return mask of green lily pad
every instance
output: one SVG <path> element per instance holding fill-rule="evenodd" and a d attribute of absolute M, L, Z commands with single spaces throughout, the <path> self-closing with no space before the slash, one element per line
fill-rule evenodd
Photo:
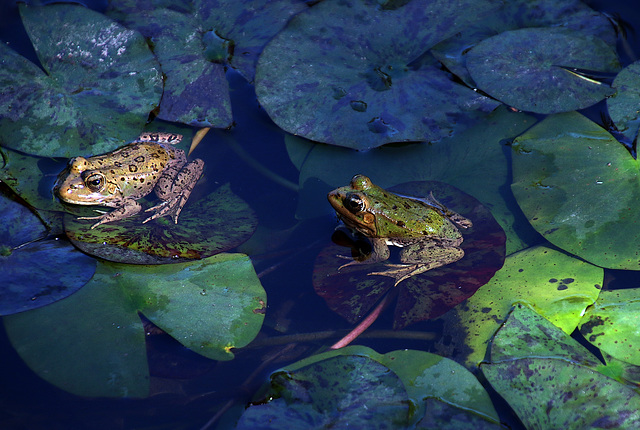
<path fill-rule="evenodd" d="M 249 239 L 255 230 L 257 223 L 257 219 L 252 209 L 231 191 L 229 183 L 220 187 L 203 198 L 188 202 L 181 213 L 177 225 L 165 216 L 142 225 L 142 221 L 149 215 L 142 212 L 136 216 L 112 223 L 103 224 L 91 230 L 95 220 L 77 220 L 77 214 L 65 214 L 65 232 L 74 245 L 85 252 L 115 262 L 142 264 L 159 264 L 181 262 L 204 258 L 234 248 Z M 83 208 L 83 214 L 90 214 L 89 209 Z"/>
<path fill-rule="evenodd" d="M 509 141 L 535 123 L 535 119 L 529 115 L 511 112 L 504 107 L 500 107 L 486 118 L 484 122 L 435 144 L 385 146 L 363 153 L 339 147 L 317 144 L 292 136 L 284 137 L 290 158 L 300 170 L 299 181 L 301 189 L 296 216 L 304 220 L 333 212 L 331 206 L 327 204 L 326 195 L 331 190 L 348 183 L 353 175 L 362 173 L 375 178 L 376 184 L 384 188 L 403 182 L 433 180 L 448 183 L 473 196 L 490 209 L 495 218 L 507 234 L 507 254 L 519 251 L 540 238 L 521 213 L 512 209 L 517 203 L 510 194 L 505 195 L 502 190 L 510 180 L 504 153 L 504 143 Z"/>
<path fill-rule="evenodd" d="M 200 27 L 198 19 L 191 13 L 181 13 L 175 10 L 154 8 L 147 10 L 139 8 L 141 2 L 111 1 L 108 14 L 141 33 L 152 42 L 153 51 L 162 67 L 162 71 L 166 76 L 162 101 L 157 115 L 159 119 L 187 124 L 195 126 L 225 128 L 230 127 L 232 123 L 231 105 L 228 85 L 223 64 L 211 62 L 204 56 L 203 35 L 206 31 Z"/>
<path fill-rule="evenodd" d="M 604 15 L 592 9 L 580 0 L 510 0 L 499 5 L 491 14 L 476 22 L 460 33 L 436 45 L 431 51 L 436 58 L 445 65 L 448 69 L 471 87 L 476 87 L 466 67 L 466 59 L 468 51 L 483 40 L 509 30 L 537 27 L 560 27 L 577 31 L 581 34 L 587 36 L 591 35 L 601 38 L 614 49 L 616 45 L 616 33 L 608 18 Z"/>
<path fill-rule="evenodd" d="M 638 180 L 639 164 L 620 143 L 605 130 L 578 113 L 574 112 L 550 116 L 516 139 L 513 145 L 513 179 L 512 190 L 520 207 L 533 227 L 553 244 L 592 263 L 605 268 L 640 270 L 640 233 L 636 227 L 636 214 L 640 209 L 640 184 Z"/>
<path fill-rule="evenodd" d="M 564 67 L 603 72 L 617 72 L 620 66 L 615 50 L 601 39 L 562 28 L 530 28 L 508 31 L 487 39 L 475 46 L 467 55 L 467 67 L 478 88 L 506 104 L 521 110 L 546 114 L 570 111 L 585 108 L 594 104 L 615 92 L 609 85 L 582 78 L 564 69 Z"/>
<path fill-rule="evenodd" d="M 612 85 L 617 91 L 613 96 L 607 99 L 607 105 L 608 111 L 618 131 L 619 131 L 631 141 L 636 139 L 640 125 L 639 110 L 640 112 L 640 60 L 624 68 L 615 78 Z"/>
<path fill-rule="evenodd" d="M 640 321 L 640 297 L 638 288 L 609 291 L 602 291 L 597 301 L 585 313 L 580 324 L 580 330 L 584 337 L 595 346 L 606 352 L 617 359 L 640 366 L 640 351 L 638 347 L 640 340 L 638 329 Z"/>
<path fill-rule="evenodd" d="M 10 341 L 18 353 L 34 372 L 51 383 L 74 394 L 85 396 L 130 397 L 145 397 L 149 391 L 149 373 L 147 365 L 144 328 L 137 313 L 139 312 L 188 348 L 206 357 L 219 360 L 233 359 L 232 349 L 245 346 L 257 335 L 263 322 L 266 297 L 249 258 L 241 254 L 219 254 L 200 261 L 173 265 L 139 266 L 109 263 L 100 263 L 92 280 L 82 289 L 66 299 L 42 308 L 3 318 Z"/>
<path fill-rule="evenodd" d="M 96 265 L 95 260 L 78 251 L 67 241 L 54 238 L 46 238 L 46 231 L 40 220 L 26 207 L 0 193 L 0 271 L 2 278 L 0 285 L 0 315 L 8 315 L 45 306 L 71 295 L 83 286 L 93 275 Z"/>
<path fill-rule="evenodd" d="M 382 6 L 378 3 L 361 0 L 326 0 L 292 18 L 288 25 L 269 42 L 260 57 L 256 72 L 256 93 L 259 101 L 276 124 L 288 132 L 316 141 L 358 149 L 370 149 L 390 142 L 411 141 L 434 141 L 450 134 L 452 130 L 464 128 L 497 106 L 494 101 L 452 81 L 451 76 L 424 59 L 429 48 L 459 31 L 467 24 L 492 7 L 489 2 L 417 0 Z"/>
<path fill-rule="evenodd" d="M 460 246 L 466 254 L 461 260 L 411 277 L 397 285 L 399 295 L 393 324 L 395 329 L 403 328 L 413 323 L 438 317 L 471 296 L 494 275 L 504 262 L 504 233 L 489 211 L 475 199 L 446 184 L 432 181 L 406 183 L 392 187 L 387 190 L 403 195 L 422 197 L 432 192 L 440 202 L 473 222 L 473 227 L 461 230 L 464 240 Z M 385 276 L 368 276 L 372 272 L 383 272 L 388 269 L 386 263 L 399 263 L 394 260 L 371 264 L 358 264 L 338 269 L 351 260 L 344 258 L 345 250 L 339 246 L 333 245 L 322 250 L 314 266 L 313 282 L 316 293 L 322 297 L 331 309 L 352 323 L 364 318 L 367 313 L 385 293 L 394 286 L 395 279 Z"/>
<path fill-rule="evenodd" d="M 241 418 L 237 428 L 331 428 L 348 422 L 352 428 L 412 428 L 418 421 L 418 427 L 426 427 L 428 421 L 440 421 L 442 429 L 455 429 L 458 421 L 475 422 L 480 429 L 497 428 L 498 417 L 486 392 L 472 374 L 455 362 L 426 352 L 409 350 L 395 351 L 382 355 L 366 347 L 353 346 L 313 356 L 293 364 L 273 374 L 265 400 L 249 407 Z M 411 413 L 405 408 L 410 405 Z"/>
<path fill-rule="evenodd" d="M 504 320 L 514 303 L 524 303 L 533 308 L 565 332 L 570 333 L 577 327 L 586 308 L 597 300 L 603 280 L 603 269 L 549 248 L 539 246 L 527 249 L 507 257 L 504 265 L 487 284 L 480 288 L 470 299 L 442 317 L 445 322 L 445 334 L 452 337 L 452 345 L 470 366 L 474 366 L 484 359 L 488 342 Z"/>
<path fill-rule="evenodd" d="M 31 154 L 66 157 L 79 154 L 107 152 L 121 145 L 133 135 L 138 135 L 147 121 L 150 112 L 158 105 L 162 91 L 162 80 L 158 63 L 140 34 L 121 26 L 103 15 L 81 6 L 65 4 L 42 7 L 31 7 L 20 4 L 23 21 L 45 72 L 3 44 L 0 49 L 3 66 L 0 70 L 0 85 L 3 89 L 0 99 L 0 138 L 5 146 Z M 51 26 L 52 22 L 65 24 Z"/>
<path fill-rule="evenodd" d="M 491 350 L 491 362 L 480 367 L 491 384 L 511 406 L 527 428 L 637 428 L 640 424 L 640 395 L 630 387 L 601 374 L 592 368 L 598 364 L 598 360 L 579 344 L 529 308 L 522 306 L 514 310 L 502 328 L 496 333 Z"/>

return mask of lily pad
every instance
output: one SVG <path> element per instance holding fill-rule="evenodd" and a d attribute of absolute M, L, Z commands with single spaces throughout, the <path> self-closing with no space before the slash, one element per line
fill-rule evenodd
<path fill-rule="evenodd" d="M 580 324 L 580 331 L 586 339 L 598 348 L 608 353 L 613 357 L 631 364 L 640 365 L 640 351 L 638 347 L 640 340 L 638 329 L 640 322 L 640 298 L 639 289 L 632 288 L 610 291 L 602 291 L 597 301 L 587 310 Z"/>
<path fill-rule="evenodd" d="M 106 152 L 120 146 L 133 135 L 138 135 L 147 121 L 149 113 L 158 105 L 162 91 L 162 80 L 158 62 L 150 51 L 142 35 L 121 26 L 105 16 L 81 6 L 65 4 L 35 7 L 19 4 L 23 20 L 44 71 L 2 44 L 0 50 L 3 66 L 0 70 L 0 85 L 3 89 L 0 99 L 0 138 L 6 147 L 37 155 L 67 157 L 80 154 Z M 61 24 L 52 26 L 52 21 Z"/>
<path fill-rule="evenodd" d="M 95 260 L 78 251 L 67 241 L 54 238 L 46 238 L 46 231 L 40 220 L 26 207 L 0 193 L 0 271 L 2 275 L 0 286 L 0 315 L 8 315 L 45 306 L 71 295 L 83 286 L 93 275 L 96 265 Z"/>
<path fill-rule="evenodd" d="M 616 33 L 610 21 L 605 15 L 593 10 L 580 0 L 510 0 L 501 4 L 488 16 L 474 23 L 468 28 L 435 46 L 431 51 L 436 58 L 445 65 L 448 69 L 471 87 L 476 87 L 466 67 L 466 57 L 471 48 L 483 40 L 509 30 L 537 27 L 561 27 L 576 31 L 585 36 L 595 36 L 601 38 L 614 49 L 616 45 Z"/>
<path fill-rule="evenodd" d="M 640 106 L 640 61 L 637 61 L 632 64 L 624 68 L 615 78 L 612 85 L 617 91 L 613 96 L 607 99 L 607 105 L 608 111 L 618 131 L 619 131 L 631 141 L 635 141 L 640 127 L 640 120 L 639 116 Z"/>
<path fill-rule="evenodd" d="M 640 209 L 640 184 L 638 180 L 639 164 L 624 147 L 608 132 L 578 113 L 574 112 L 550 116 L 516 139 L 513 145 L 513 179 L 512 190 L 523 212 L 533 227 L 553 244 L 592 263 L 605 268 L 640 270 L 640 232 L 637 227 L 637 214 Z"/>
<path fill-rule="evenodd" d="M 630 387 L 601 374 L 593 369 L 598 360 L 575 341 L 527 307 L 522 306 L 515 309 L 507 321 L 494 338 L 491 353 L 491 362 L 480 367 L 486 378 L 511 406 L 527 428 L 637 428 L 640 424 L 640 395 Z"/>
<path fill-rule="evenodd" d="M 195 126 L 225 128 L 230 127 L 232 123 L 231 105 L 228 85 L 223 64 L 211 62 L 204 55 L 203 35 L 206 31 L 199 26 L 199 20 L 192 14 L 181 13 L 175 10 L 154 8 L 149 10 L 139 9 L 139 2 L 121 2 L 111 1 L 108 14 L 140 32 L 152 42 L 153 51 L 162 67 L 162 71 L 166 76 L 162 101 L 157 115 L 159 119 L 178 122 Z"/>
<path fill-rule="evenodd" d="M 497 106 L 495 102 L 461 85 L 454 83 L 449 75 L 427 60 L 429 48 L 459 31 L 493 7 L 490 2 L 469 1 L 419 0 L 381 5 L 377 2 L 362 0 L 325 0 L 306 11 L 300 13 L 267 44 L 259 60 L 256 72 L 256 93 L 259 101 L 276 124 L 286 131 L 312 140 L 358 149 L 370 149 L 390 142 L 411 141 L 436 141 L 457 129 L 465 127 Z"/>
<path fill-rule="evenodd" d="M 601 39 L 562 28 L 530 28 L 504 32 L 479 43 L 467 54 L 467 67 L 478 88 L 506 104 L 521 110 L 546 114 L 570 111 L 585 108 L 594 104 L 615 92 L 609 85 L 580 77 L 564 68 L 572 68 L 602 72 L 617 72 L 620 67 L 615 50 Z"/>
<path fill-rule="evenodd" d="M 461 246 L 466 255 L 459 261 L 411 277 L 398 285 L 399 296 L 394 319 L 394 329 L 402 328 L 419 321 L 438 317 L 474 294 L 479 287 L 486 283 L 503 264 L 505 238 L 504 233 L 489 211 L 475 199 L 446 184 L 432 181 L 407 183 L 389 188 L 389 191 L 408 196 L 428 196 L 431 191 L 438 201 L 471 220 L 474 226 L 462 232 L 464 240 Z M 352 323 L 361 319 L 394 284 L 395 279 L 379 275 L 368 276 L 372 272 L 384 272 L 387 268 L 385 263 L 398 263 L 392 260 L 371 264 L 359 264 L 337 269 L 349 261 L 342 257 L 346 252 L 339 246 L 333 245 L 322 250 L 315 263 L 313 281 L 316 293 L 322 297 L 331 309 Z"/>
<path fill-rule="evenodd" d="M 299 181 L 301 189 L 296 216 L 302 219 L 314 218 L 321 214 L 333 213 L 331 206 L 327 204 L 326 195 L 331 190 L 348 183 L 354 174 L 363 173 L 375 178 L 376 184 L 384 188 L 403 182 L 433 180 L 448 183 L 473 196 L 490 209 L 493 215 L 507 234 L 507 255 L 520 250 L 539 240 L 539 236 L 520 212 L 512 210 L 517 204 L 513 196 L 501 190 L 510 183 L 504 151 L 505 144 L 535 123 L 535 119 L 527 114 L 511 112 L 503 106 L 488 116 L 484 122 L 435 144 L 407 145 L 390 145 L 374 149 L 365 153 L 328 145 L 316 144 L 294 136 L 286 136 L 285 140 L 290 157 L 300 170 Z"/>
<path fill-rule="evenodd" d="M 419 420 L 418 427 L 425 427 L 428 421 L 440 421 L 440 429 L 456 429 L 456 423 L 462 420 L 478 424 L 479 429 L 497 428 L 498 417 L 486 392 L 472 374 L 455 362 L 426 352 L 409 350 L 395 351 L 383 355 L 365 347 L 354 346 L 313 356 L 293 364 L 273 374 L 265 401 L 249 407 L 240 419 L 238 428 L 334 428 L 336 424 L 349 423 L 351 427 L 374 428 L 411 428 Z M 411 415 L 404 407 L 411 404 Z"/>
<path fill-rule="evenodd" d="M 91 230 L 95 220 L 78 220 L 76 214 L 65 214 L 65 231 L 70 240 L 81 250 L 104 259 L 117 262 L 141 264 L 159 264 L 181 262 L 204 258 L 234 248 L 249 239 L 255 230 L 257 223 L 256 216 L 251 208 L 231 191 L 229 184 L 225 184 L 201 199 L 188 202 L 181 213 L 176 225 L 168 218 L 160 218 L 142 225 L 142 220 L 149 215 L 142 213 L 136 216 L 112 223 L 103 224 Z M 82 213 L 90 213 L 87 209 Z"/>
<path fill-rule="evenodd" d="M 206 357 L 219 360 L 233 359 L 232 349 L 245 346 L 257 335 L 263 322 L 266 297 L 249 258 L 241 254 L 219 254 L 200 261 L 174 265 L 140 266 L 109 263 L 100 263 L 92 280 L 81 290 L 66 299 L 42 308 L 3 318 L 11 343 L 30 368 L 42 378 L 63 389 L 81 396 L 142 397 L 149 395 L 149 380 L 145 343 L 145 332 L 138 311 L 185 346 Z"/>
<path fill-rule="evenodd" d="M 539 246 L 527 249 L 507 257 L 503 268 L 497 272 L 492 279 L 463 304 L 444 316 L 445 335 L 451 336 L 451 347 L 456 349 L 469 366 L 475 366 L 484 359 L 489 340 L 507 317 L 512 306 L 517 303 L 523 303 L 533 308 L 566 333 L 571 333 L 577 327 L 586 308 L 596 301 L 604 278 L 602 269 L 549 248 Z"/>

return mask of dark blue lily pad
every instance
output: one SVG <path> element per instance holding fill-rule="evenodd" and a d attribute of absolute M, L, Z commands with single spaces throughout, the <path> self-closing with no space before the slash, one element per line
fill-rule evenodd
<path fill-rule="evenodd" d="M 610 85 L 581 77 L 566 69 L 571 68 L 583 70 L 614 73 L 618 71 L 620 66 L 615 50 L 599 38 L 583 35 L 582 33 L 561 28 L 532 28 L 508 31 L 487 39 L 475 46 L 467 55 L 467 67 L 478 88 L 506 104 L 521 110 L 546 114 L 570 111 L 585 108 L 594 104 L 615 92 Z"/>
<path fill-rule="evenodd" d="M 259 60 L 256 75 L 256 91 L 259 101 L 274 121 L 286 131 L 312 140 L 359 149 L 373 148 L 389 142 L 435 140 L 450 134 L 452 130 L 464 127 L 481 113 L 493 110 L 498 104 L 464 86 L 457 84 L 430 59 L 429 48 L 459 31 L 492 7 L 489 2 L 416 0 L 393 6 L 365 0 L 324 1 L 295 16 L 289 23 L 265 48 Z"/>
<path fill-rule="evenodd" d="M 46 231 L 40 220 L 26 207 L 4 195 L 0 195 L 0 271 L 2 278 L 0 285 L 0 315 L 8 315 L 41 307 L 65 298 L 77 291 L 92 277 L 96 266 L 96 261 L 77 250 L 68 241 L 54 238 L 46 238 Z"/>
<path fill-rule="evenodd" d="M 20 8 L 24 23 L 44 71 L 13 51 L 4 44 L 0 45 L 0 56 L 3 66 L 0 70 L 0 87 L 4 88 L 0 96 L 0 138 L 5 146 L 28 153 L 44 156 L 70 156 L 79 154 L 107 152 L 123 144 L 130 136 L 139 134 L 148 119 L 149 114 L 159 103 L 162 91 L 162 80 L 159 65 L 140 34 L 121 26 L 105 16 L 81 6 L 65 4 L 40 7 L 28 7 L 21 3 Z"/>

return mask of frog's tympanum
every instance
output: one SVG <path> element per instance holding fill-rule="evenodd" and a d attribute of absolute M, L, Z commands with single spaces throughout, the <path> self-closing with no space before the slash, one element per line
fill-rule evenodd
<path fill-rule="evenodd" d="M 350 228 L 369 238 L 372 244 L 372 252 L 368 259 L 361 261 L 353 261 L 340 267 L 358 264 L 383 262 L 390 257 L 389 245 L 401 247 L 400 258 L 401 264 L 385 263 L 389 270 L 369 274 L 387 276 L 395 278 L 395 285 L 410 277 L 459 260 L 464 256 L 464 251 L 460 248 L 463 238 L 458 228 L 467 228 L 472 226 L 471 221 L 452 211 L 437 201 L 432 194 L 426 198 L 407 197 L 394 194 L 373 184 L 369 178 L 363 175 L 357 175 L 352 178 L 350 185 L 333 190 L 328 195 L 328 199 L 340 219 Z"/>
<path fill-rule="evenodd" d="M 130 217 L 141 211 L 142 207 L 136 200 L 149 194 L 154 190 L 162 203 L 145 210 L 155 212 L 142 223 L 164 216 L 171 216 L 175 223 L 195 184 L 201 175 L 204 167 L 204 161 L 196 159 L 188 163 L 184 151 L 170 146 L 181 141 L 182 135 L 167 133 L 143 133 L 138 139 L 123 147 L 107 154 L 87 158 L 79 157 L 70 160 L 68 167 L 60 174 L 55 189 L 62 200 L 69 203 L 83 205 L 99 205 L 117 208 L 112 211 L 93 217 L 83 217 L 78 219 L 95 219 L 99 220 L 92 227 Z"/>

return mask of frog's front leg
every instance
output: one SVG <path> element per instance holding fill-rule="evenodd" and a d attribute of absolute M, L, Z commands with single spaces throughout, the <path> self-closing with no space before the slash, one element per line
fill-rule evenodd
<path fill-rule="evenodd" d="M 165 216 L 171 216 L 175 223 L 177 224 L 179 214 L 189 197 L 196 183 L 202 174 L 204 167 L 204 161 L 200 159 L 196 159 L 186 164 L 186 158 L 181 150 L 182 154 L 175 159 L 171 165 L 167 167 L 157 182 L 155 189 L 156 194 L 163 202 L 146 210 L 146 212 L 155 211 L 155 213 L 142 222 L 145 223 L 154 219 Z"/>
<path fill-rule="evenodd" d="M 80 217 L 77 219 L 98 219 L 99 221 L 91 226 L 91 230 L 102 224 L 108 223 L 124 219 L 132 216 L 138 213 L 143 208 L 136 200 L 130 199 L 125 199 L 122 204 L 122 205 L 111 211 L 99 216 L 89 217 Z"/>
<path fill-rule="evenodd" d="M 367 255 L 365 259 L 361 260 L 353 260 L 339 267 L 338 270 L 340 270 L 345 267 L 361 264 L 372 264 L 380 262 L 388 259 L 390 255 L 390 250 L 384 239 L 376 238 L 369 238 L 372 248 L 371 253 Z M 342 256 L 338 256 L 342 258 L 350 259 L 353 257 Z"/>
<path fill-rule="evenodd" d="M 442 266 L 458 261 L 464 256 L 464 252 L 459 246 L 461 242 L 458 238 L 454 241 L 435 239 L 412 244 L 404 247 L 400 255 L 400 259 L 403 264 L 389 264 L 390 269 L 384 271 L 368 273 L 371 275 L 378 275 L 391 277 L 395 279 L 394 287 L 402 281 L 411 277 Z"/>

